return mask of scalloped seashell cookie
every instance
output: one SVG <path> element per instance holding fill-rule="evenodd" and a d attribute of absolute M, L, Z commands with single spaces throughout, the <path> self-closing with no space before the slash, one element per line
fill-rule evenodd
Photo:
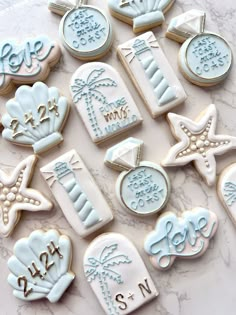
<path fill-rule="evenodd" d="M 14 255 L 8 261 L 8 267 L 11 272 L 8 277 L 8 282 L 13 288 L 13 295 L 21 300 L 30 301 L 46 298 L 52 303 L 54 303 L 58 301 L 74 279 L 76 275 L 70 270 L 72 254 L 72 248 L 70 239 L 65 235 L 60 235 L 58 231 L 53 229 L 46 232 L 42 230 L 37 230 L 31 233 L 28 238 L 23 238 L 17 241 L 14 247 Z"/>
<path fill-rule="evenodd" d="M 2 119 L 2 123 L 5 128 L 2 133 L 3 138 L 17 145 L 27 146 L 31 146 L 36 154 L 41 153 L 48 150 L 62 142 L 63 138 L 60 132 L 63 128 L 69 112 L 69 106 L 66 98 L 60 95 L 59 90 L 55 87 L 49 87 L 45 84 L 41 82 L 36 82 L 33 87 L 27 86 L 20 86 L 16 92 L 15 98 L 10 100 L 6 103 L 7 114 L 3 115 Z"/>
<path fill-rule="evenodd" d="M 142 32 L 150 29 L 162 24 L 165 20 L 164 15 L 172 6 L 176 0 L 144 0 L 146 1 L 140 0 L 108 0 L 108 4 L 112 15 L 118 19 L 128 24 L 133 25 L 133 29 L 134 33 Z"/>

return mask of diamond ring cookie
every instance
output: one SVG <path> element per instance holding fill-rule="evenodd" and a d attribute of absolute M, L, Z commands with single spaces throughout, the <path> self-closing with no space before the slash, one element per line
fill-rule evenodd
<path fill-rule="evenodd" d="M 63 128 L 69 112 L 69 106 L 65 97 L 59 95 L 59 90 L 55 87 L 49 87 L 45 84 L 41 82 L 37 82 L 32 87 L 26 86 L 22 86 L 17 89 L 14 99 L 9 100 L 6 104 L 7 114 L 3 115 L 2 122 L 5 128 L 2 133 L 3 138 L 17 145 L 27 146 L 31 146 L 36 154 L 38 154 L 48 150 L 62 142 L 63 138 L 60 132 Z"/>
<path fill-rule="evenodd" d="M 64 15 L 60 23 L 59 30 L 59 35 L 64 47 L 76 58 L 87 61 L 95 60 L 101 58 L 108 53 L 112 45 L 113 39 L 113 35 L 111 23 L 105 13 L 97 7 L 84 4 L 88 1 L 81 0 L 77 0 L 75 6 L 69 1 L 67 6 L 67 1 L 50 0 L 48 6 L 50 10 L 61 15 Z"/>
<path fill-rule="evenodd" d="M 34 38 L 30 38 L 21 43 L 18 43 L 14 40 L 6 40 L 0 43 L 0 65 L 1 69 L 0 82 L 0 95 L 10 93 L 14 86 L 14 85 L 29 84 L 39 81 L 45 80 L 49 74 L 51 68 L 56 64 L 57 64 L 61 56 L 61 51 L 59 45 L 46 36 L 41 35 Z"/>
<path fill-rule="evenodd" d="M 165 113 L 183 103 L 187 97 L 184 90 L 164 54 L 155 36 L 152 32 L 148 32 L 118 46 L 118 55 L 121 61 L 140 95 L 145 103 L 153 118 L 155 118 Z"/>
<path fill-rule="evenodd" d="M 142 259 L 134 245 L 123 235 L 116 233 L 106 233 L 99 236 L 90 244 L 85 253 L 84 258 L 84 270 L 86 278 L 104 310 L 107 315 L 115 314 L 118 315 L 125 315 L 130 313 L 157 297 L 158 293 Z"/>
<path fill-rule="evenodd" d="M 221 173 L 218 181 L 217 190 L 218 195 L 224 207 L 232 221 L 235 225 L 236 227 L 236 163 L 233 163 L 233 164 L 224 169 L 222 173 Z"/>
<path fill-rule="evenodd" d="M 75 150 L 71 150 L 43 167 L 40 170 L 43 177 L 51 190 L 62 210 L 66 218 L 73 228 L 80 236 L 85 237 L 101 228 L 113 219 L 112 213 L 104 197 L 79 155 Z"/>
<path fill-rule="evenodd" d="M 107 64 L 98 62 L 94 62 L 85 64 L 78 68 L 72 77 L 70 87 L 73 102 L 93 141 L 98 144 L 112 137 L 128 130 L 142 123 L 142 117 L 133 99 L 119 74 L 114 68 Z"/>
<path fill-rule="evenodd" d="M 28 188 L 33 172 L 35 164 L 37 159 L 36 156 L 32 155 L 20 162 L 16 167 L 11 174 L 6 173 L 0 169 L 0 236 L 5 237 L 9 236 L 20 219 L 21 210 L 36 212 L 34 211 L 46 211 L 51 210 L 53 204 L 47 199 L 38 191 L 32 188 Z"/>
<path fill-rule="evenodd" d="M 141 148 L 143 144 L 143 141 L 133 138 L 128 138 L 107 150 L 104 162 L 109 167 L 122 172 L 118 178 L 116 184 L 116 194 L 119 201 L 124 208 L 135 214 L 143 216 L 151 215 L 158 212 L 165 207 L 170 195 L 170 184 L 168 176 L 162 167 L 154 163 L 146 161 L 140 162 Z"/>
<path fill-rule="evenodd" d="M 111 14 L 116 18 L 128 24 L 133 25 L 133 29 L 134 33 L 143 32 L 150 29 L 158 26 L 162 24 L 165 20 L 164 15 L 172 6 L 176 0 L 144 0 L 146 1 L 140 0 L 108 0 L 108 4 Z"/>
<path fill-rule="evenodd" d="M 170 124 L 172 132 L 175 137 L 179 142 L 170 149 L 166 157 L 162 163 L 163 167 L 182 166 L 187 164 L 193 162 L 198 172 L 209 186 L 211 186 L 215 183 L 216 177 L 216 166 L 215 155 L 221 155 L 233 149 L 236 149 L 236 137 L 225 135 L 216 135 L 217 113 L 215 105 L 211 104 L 200 114 L 198 119 L 194 121 L 183 116 L 172 113 L 168 113 L 168 120 Z"/>
<path fill-rule="evenodd" d="M 224 38 L 217 34 L 206 31 L 204 31 L 205 21 L 205 14 L 201 11 L 195 10 L 191 10 L 179 16 L 178 16 L 172 20 L 167 31 L 166 36 L 174 40 L 184 43 L 181 48 L 179 54 L 179 63 L 180 69 L 185 78 L 194 84 L 201 86 L 212 86 L 224 81 L 230 72 L 233 60 L 233 56 L 232 51 L 228 43 Z"/>
<path fill-rule="evenodd" d="M 14 247 L 14 254 L 8 261 L 8 267 L 11 272 L 8 277 L 8 282 L 13 288 L 13 293 L 15 297 L 25 301 L 32 301 L 44 298 L 46 298 L 52 303 L 57 302 L 61 297 L 74 279 L 75 277 L 74 273 L 70 270 L 72 254 L 72 248 L 70 240 L 66 235 L 60 235 L 57 230 L 49 230 L 46 232 L 42 230 L 36 230 L 30 234 L 28 238 L 23 238 L 17 241 Z"/>
<path fill-rule="evenodd" d="M 210 240 L 214 235 L 218 226 L 218 220 L 214 212 L 208 210 L 208 209 L 198 207 L 190 211 L 186 211 L 179 217 L 171 212 L 166 212 L 158 218 L 154 231 L 150 232 L 145 239 L 144 248 L 146 252 L 150 257 L 150 261 L 154 267 L 160 270 L 167 270 L 172 266 L 176 258 L 180 258 L 184 259 L 195 258 L 202 256 L 208 248 Z"/>

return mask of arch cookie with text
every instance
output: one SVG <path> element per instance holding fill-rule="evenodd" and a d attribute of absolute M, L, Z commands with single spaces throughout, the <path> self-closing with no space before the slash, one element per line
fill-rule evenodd
<path fill-rule="evenodd" d="M 88 63 L 80 67 L 74 74 L 71 80 L 71 84 L 70 88 L 73 101 L 79 114 L 85 125 L 92 139 L 95 143 L 99 143 L 125 131 L 126 131 L 142 122 L 142 117 L 133 99 L 118 72 L 108 64 L 94 62 L 92 63 Z"/>
<path fill-rule="evenodd" d="M 13 40 L 6 40 L 0 43 L 0 52 L 1 56 L 0 61 L 1 70 L 0 81 L 0 95 L 8 93 L 14 88 L 14 84 L 20 85 L 21 84 L 29 84 L 38 81 L 42 81 L 46 79 L 52 67 L 59 61 L 61 54 L 60 48 L 58 44 L 45 36 L 39 36 L 35 38 L 30 38 L 21 43 L 18 43 Z"/>
<path fill-rule="evenodd" d="M 115 314 L 118 315 L 125 315 L 130 313 L 158 296 L 158 293 L 152 280 L 137 250 L 131 242 L 123 235 L 115 233 L 107 233 L 99 236 L 90 244 L 84 255 L 84 269 L 85 275 L 102 307 L 107 315 Z"/>
<path fill-rule="evenodd" d="M 20 218 L 22 210 L 35 212 L 38 211 L 46 211 L 51 210 L 53 204 L 47 199 L 38 191 L 32 188 L 28 188 L 34 169 L 37 160 L 36 156 L 33 155 L 28 157 L 19 163 L 11 173 L 7 173 L 0 169 L 0 236 L 5 237 L 9 236 L 13 231 L 15 226 L 18 222 Z"/>
<path fill-rule="evenodd" d="M 232 51 L 228 43 L 224 38 L 217 34 L 204 30 L 205 24 L 205 13 L 198 10 L 191 10 L 176 17 L 171 21 L 167 31 L 166 36 L 181 43 L 184 42 L 179 52 L 179 63 L 180 69 L 186 79 L 192 83 L 201 86 L 213 86 L 223 81 L 228 75 L 231 69 L 233 58 Z"/>
<path fill-rule="evenodd" d="M 162 164 L 165 167 L 182 166 L 187 164 L 193 162 L 198 172 L 209 186 L 214 185 L 216 178 L 216 164 L 215 155 L 221 155 L 233 149 L 236 149 L 236 137 L 225 135 L 216 135 L 217 117 L 217 111 L 215 105 L 211 104 L 203 111 L 195 121 L 192 120 L 183 116 L 172 113 L 168 113 L 168 120 L 173 134 L 179 142 L 170 149 Z"/>
<path fill-rule="evenodd" d="M 217 192 L 223 205 L 235 226 L 236 226 L 236 163 L 234 163 L 223 170 L 223 171 L 220 175 L 217 188 Z"/>
<path fill-rule="evenodd" d="M 99 229 L 105 225 L 113 219 L 112 213 L 105 199 L 85 165 L 75 150 L 71 150 L 40 169 L 42 175 L 49 186 L 54 196 L 61 208 L 66 218 L 73 228 L 80 236 L 85 237 Z"/>
<path fill-rule="evenodd" d="M 158 212 L 165 207 L 170 195 L 170 184 L 168 176 L 162 167 L 154 163 L 146 161 L 140 162 L 141 150 L 143 143 L 143 141 L 133 138 L 128 138 L 107 150 L 105 158 L 105 163 L 107 166 L 122 172 L 118 178 L 116 184 L 116 194 L 119 201 L 124 208 L 135 214 L 143 216 L 150 215 Z"/>
<path fill-rule="evenodd" d="M 214 235 L 218 226 L 218 220 L 214 212 L 209 211 L 208 209 L 198 207 L 190 211 L 184 211 L 180 217 L 170 211 L 163 214 L 158 218 L 154 231 L 150 232 L 147 236 L 144 243 L 144 248 L 146 252 L 150 257 L 150 261 L 154 267 L 160 270 L 165 270 L 170 268 L 173 264 L 176 258 L 180 258 L 184 259 L 195 258 L 202 256 L 208 248 L 210 240 Z"/>
<path fill-rule="evenodd" d="M 176 0 L 144 0 L 146 1 L 138 0 L 108 0 L 108 4 L 112 15 L 118 19 L 128 24 L 133 25 L 133 29 L 134 33 L 142 32 L 150 29 L 162 24 L 165 20 L 164 15 L 172 6 Z"/>
<path fill-rule="evenodd" d="M 13 288 L 13 293 L 15 297 L 25 301 L 32 301 L 44 298 L 46 298 L 52 303 L 57 302 L 61 297 L 74 279 L 75 277 L 74 273 L 70 270 L 72 255 L 72 248 L 70 240 L 66 235 L 60 235 L 57 230 L 49 230 L 46 232 L 42 230 L 36 230 L 30 234 L 28 238 L 23 238 L 17 241 L 14 247 L 14 254 L 8 261 L 8 267 L 11 272 L 8 277 L 8 282 Z"/>
<path fill-rule="evenodd" d="M 171 109 L 183 103 L 187 97 L 183 88 L 165 56 L 156 38 L 152 32 L 147 32 L 123 44 L 118 46 L 118 55 L 127 72 L 132 80 L 140 95 L 145 103 L 153 118 L 155 118 L 167 112 Z"/>
<path fill-rule="evenodd" d="M 17 89 L 14 99 L 9 100 L 6 104 L 7 114 L 3 115 L 2 122 L 5 128 L 2 133 L 3 138 L 15 144 L 25 146 L 31 146 L 36 154 L 46 151 L 62 142 L 63 138 L 60 132 L 63 128 L 69 112 L 69 106 L 66 98 L 60 95 L 59 90 L 55 87 L 49 87 L 45 84 L 41 82 L 36 82 L 33 87 L 27 86 L 22 86 Z"/>

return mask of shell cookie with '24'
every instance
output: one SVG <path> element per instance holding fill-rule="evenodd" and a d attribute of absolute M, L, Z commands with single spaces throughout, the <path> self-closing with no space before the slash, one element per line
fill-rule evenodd
<path fill-rule="evenodd" d="M 36 190 L 28 187 L 34 168 L 36 161 L 36 157 L 32 155 L 25 159 L 17 165 L 15 169 L 9 174 L 4 172 L 0 169 L 0 236 L 5 237 L 12 233 L 13 230 L 20 218 L 20 214 L 21 210 L 32 211 L 32 212 L 39 211 L 44 211 L 51 210 L 52 206 L 52 203 Z"/>
<path fill-rule="evenodd" d="M 158 293 L 152 280 L 137 250 L 131 242 L 123 235 L 116 233 L 107 233 L 99 236 L 90 244 L 85 253 L 84 258 L 84 270 L 87 280 L 104 310 L 106 315 L 125 315 L 130 313 L 158 296 Z"/>
<path fill-rule="evenodd" d="M 117 180 L 116 187 L 116 194 L 119 201 L 124 208 L 130 210 L 133 214 L 142 215 L 151 215 L 159 211 L 164 208 L 169 198 L 170 192 L 170 184 L 168 176 L 162 167 L 154 163 L 146 161 L 140 162 L 141 149 L 143 144 L 143 141 L 133 138 L 128 138 L 107 150 L 105 158 L 105 163 L 107 166 L 122 172 Z"/>
<path fill-rule="evenodd" d="M 146 252 L 150 257 L 150 261 L 154 267 L 160 270 L 165 270 L 170 268 L 173 264 L 176 258 L 180 258 L 184 259 L 195 258 L 202 256 L 208 248 L 210 240 L 214 235 L 218 226 L 218 220 L 214 212 L 208 210 L 208 209 L 198 207 L 190 211 L 184 211 L 180 217 L 171 212 L 163 213 L 158 219 L 154 231 L 150 232 L 145 239 L 144 248 Z"/>
<path fill-rule="evenodd" d="M 15 94 L 15 98 L 10 100 L 6 104 L 7 114 L 3 115 L 2 122 L 5 128 L 2 133 L 3 138 L 15 144 L 25 146 L 32 146 L 35 153 L 41 153 L 48 150 L 63 141 L 61 131 L 63 128 L 69 112 L 69 106 L 66 98 L 60 95 L 59 90 L 55 87 L 48 88 L 47 85 L 41 82 L 36 82 L 33 86 L 34 87 L 24 86 L 19 87 Z"/>
<path fill-rule="evenodd" d="M 162 164 L 165 167 L 182 166 L 187 164 L 193 162 L 198 172 L 209 186 L 214 185 L 216 178 L 216 164 L 215 155 L 221 155 L 233 149 L 236 149 L 236 137 L 225 135 L 216 135 L 217 117 L 217 111 L 215 105 L 211 104 L 203 111 L 195 121 L 192 120 L 183 116 L 172 113 L 168 113 L 168 120 L 170 124 L 172 132 L 175 137 L 179 142 L 170 149 Z"/>
<path fill-rule="evenodd" d="M 164 15 L 172 6 L 176 0 L 114 0 L 108 0 L 108 4 L 112 15 L 118 19 L 128 24 L 133 25 L 133 29 L 134 33 L 142 32 L 150 29 L 162 24 L 165 20 Z"/>
<path fill-rule="evenodd" d="M 49 9 L 54 12 L 60 15 L 64 15 L 60 23 L 59 30 L 59 34 L 64 47 L 75 57 L 82 60 L 93 60 L 101 58 L 108 52 L 112 45 L 113 40 L 112 27 L 108 18 L 104 12 L 95 6 L 85 5 L 87 1 L 83 0 L 78 0 L 74 5 L 70 2 L 66 1 L 59 3 L 59 0 L 49 0 Z"/>
<path fill-rule="evenodd" d="M 235 226 L 236 226 L 236 163 L 234 163 L 224 169 L 219 178 L 217 188 L 217 192 L 223 205 Z"/>
<path fill-rule="evenodd" d="M 34 82 L 47 79 L 50 69 L 60 60 L 61 52 L 59 45 L 45 36 L 37 36 L 39 37 L 27 39 L 22 43 L 18 43 L 15 41 L 5 41 L 0 44 L 0 66 L 1 70 L 0 81 L 0 95 L 8 93 L 12 90 L 15 84 L 34 83 Z"/>
<path fill-rule="evenodd" d="M 101 228 L 113 219 L 112 213 L 105 199 L 91 175 L 87 168 L 78 154 L 75 150 L 71 150 L 43 167 L 40 170 L 43 177 L 49 186 L 69 223 L 80 236 L 85 237 Z"/>
<path fill-rule="evenodd" d="M 123 132 L 126 131 L 142 122 L 142 117 L 133 99 L 118 72 L 113 68 L 111 66 L 104 63 L 92 62 L 94 63 L 88 63 L 82 66 L 76 71 L 72 77 L 70 87 L 72 98 L 77 110 L 85 125 L 92 139 L 95 143 L 99 143 L 105 140 Z"/>
<path fill-rule="evenodd" d="M 8 282 L 13 288 L 13 293 L 15 297 L 25 301 L 32 301 L 44 298 L 47 298 L 52 304 L 58 301 L 74 279 L 75 277 L 74 273 L 70 270 L 72 255 L 72 248 L 70 239 L 65 235 L 60 235 L 57 230 L 50 230 L 46 231 L 40 230 L 36 230 L 30 234 L 28 238 L 23 238 L 17 241 L 14 247 L 14 254 L 8 261 L 8 267 L 11 272 L 8 277 Z"/>

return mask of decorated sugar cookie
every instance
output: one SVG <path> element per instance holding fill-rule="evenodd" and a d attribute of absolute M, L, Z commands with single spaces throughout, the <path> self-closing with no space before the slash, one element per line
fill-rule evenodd
<path fill-rule="evenodd" d="M 72 255 L 72 251 L 70 239 L 65 235 L 60 235 L 57 230 L 49 230 L 45 232 L 42 230 L 36 230 L 30 234 L 28 238 L 23 238 L 17 241 L 14 247 L 14 254 L 8 261 L 8 267 L 11 272 L 8 277 L 8 282 L 13 288 L 13 293 L 15 297 L 25 301 L 32 301 L 44 298 L 46 298 L 52 303 L 57 302 L 61 297 L 74 279 L 75 275 L 70 269 Z"/>
<path fill-rule="evenodd" d="M 184 90 L 164 54 L 156 38 L 152 32 L 147 32 L 119 46 L 118 47 L 118 55 L 127 72 L 144 101 L 153 118 L 155 118 L 167 112 L 171 109 L 183 103 L 187 97 Z"/>
<path fill-rule="evenodd" d="M 10 100 L 6 104 L 7 113 L 2 118 L 2 122 L 5 128 L 2 134 L 3 138 L 17 145 L 32 146 L 35 153 L 41 153 L 48 150 L 63 141 L 61 131 L 67 118 L 69 111 L 69 106 L 67 103 L 67 99 L 59 94 L 59 90 L 55 87 L 48 88 L 47 85 L 41 82 L 36 82 L 33 86 L 34 87 L 24 86 L 19 87 L 15 94 L 15 98 Z"/>
<path fill-rule="evenodd" d="M 77 70 L 72 77 L 70 87 L 72 98 L 77 110 L 85 125 L 92 139 L 95 143 L 99 143 L 125 131 L 141 123 L 142 119 L 141 115 L 133 99 L 118 72 L 108 64 L 102 63 L 94 62 L 85 64 L 77 69 Z"/>
<path fill-rule="evenodd" d="M 161 25 L 165 20 L 164 15 L 172 6 L 176 0 L 144 0 L 146 1 L 140 0 L 108 0 L 108 4 L 112 15 L 118 19 L 128 24 L 133 25 L 133 29 L 134 33 L 142 32 L 148 30 L 157 26 Z"/>
<path fill-rule="evenodd" d="M 123 235 L 115 233 L 107 233 L 99 236 L 90 244 L 84 256 L 84 269 L 85 275 L 102 307 L 107 315 L 115 314 L 118 315 L 125 315 L 130 313 L 158 296 L 158 293 L 152 280 L 137 250 L 131 242 Z"/>
<path fill-rule="evenodd" d="M 80 157 L 75 150 L 71 150 L 45 166 L 40 170 L 42 175 L 46 181 L 69 223 L 80 236 L 85 237 L 99 229 L 108 223 L 113 219 L 112 213 L 106 201 L 94 180 Z"/>
<path fill-rule="evenodd" d="M 141 154 L 141 148 L 143 144 L 143 141 L 133 138 L 129 138 L 108 149 L 105 159 L 105 163 L 107 166 L 122 172 L 117 180 L 116 187 L 116 194 L 119 201 L 123 207 L 135 214 L 144 216 L 153 214 L 161 210 L 166 204 L 169 198 L 170 190 L 170 184 L 168 176 L 162 167 L 154 163 L 146 161 L 140 162 Z"/>
<path fill-rule="evenodd" d="M 150 260 L 153 266 L 158 269 L 163 270 L 169 269 L 173 264 L 176 258 L 183 258 L 187 259 L 192 258 L 196 258 L 203 255 L 208 248 L 210 240 L 214 235 L 218 226 L 218 220 L 214 212 L 209 211 L 208 209 L 198 207 L 190 211 L 183 212 L 182 216 L 178 217 L 173 212 L 167 212 L 163 214 L 158 218 L 154 231 L 148 234 L 144 244 L 144 249 L 150 257 Z"/>
<path fill-rule="evenodd" d="M 172 20 L 167 31 L 166 36 L 181 43 L 184 42 L 179 53 L 179 65 L 181 71 L 187 80 L 194 84 L 201 86 L 213 86 L 223 81 L 229 75 L 233 60 L 232 50 L 226 40 L 219 35 L 204 30 L 205 22 L 205 16 L 204 12 L 197 10 L 191 10 L 177 17 Z"/>
<path fill-rule="evenodd" d="M 59 61 L 61 54 L 60 48 L 58 44 L 45 36 L 38 36 L 35 38 L 30 38 L 21 43 L 18 43 L 13 40 L 6 40 L 0 43 L 0 65 L 1 69 L 0 82 L 0 95 L 11 92 L 15 84 L 34 83 L 34 82 L 46 79 L 51 68 Z"/>
<path fill-rule="evenodd" d="M 234 163 L 223 170 L 223 171 L 220 175 L 217 187 L 217 192 L 223 205 L 231 219 L 234 224 L 236 225 L 236 163 Z"/>
<path fill-rule="evenodd" d="M 50 0 L 48 6 L 50 10 L 61 15 L 64 15 L 60 23 L 59 30 L 59 34 L 64 47 L 75 57 L 82 60 L 93 60 L 98 59 L 107 54 L 112 45 L 113 40 L 112 27 L 105 13 L 95 6 L 86 5 L 87 1 L 83 0 L 71 1 L 67 0 L 63 1 L 55 0 Z"/>
<path fill-rule="evenodd" d="M 196 121 L 191 120 L 183 116 L 172 113 L 168 113 L 168 118 L 173 134 L 179 142 L 170 149 L 166 157 L 162 163 L 162 165 L 166 167 L 175 166 L 182 166 L 187 164 L 193 162 L 197 170 L 209 186 L 213 185 L 215 183 L 216 175 L 216 166 L 215 155 L 221 155 L 233 149 L 236 149 L 236 137 L 225 135 L 216 135 L 217 113 L 215 105 L 212 104 L 207 107 L 205 111 L 201 113 Z"/>
<path fill-rule="evenodd" d="M 9 236 L 12 232 L 15 226 L 20 218 L 20 214 L 21 210 L 32 211 L 32 212 L 39 211 L 47 211 L 52 209 L 52 203 L 47 199 L 38 191 L 32 188 L 28 188 L 34 168 L 36 161 L 36 157 L 32 155 L 20 162 L 16 167 L 10 175 L 1 170 L 0 171 L 0 236 L 5 237 Z"/>

